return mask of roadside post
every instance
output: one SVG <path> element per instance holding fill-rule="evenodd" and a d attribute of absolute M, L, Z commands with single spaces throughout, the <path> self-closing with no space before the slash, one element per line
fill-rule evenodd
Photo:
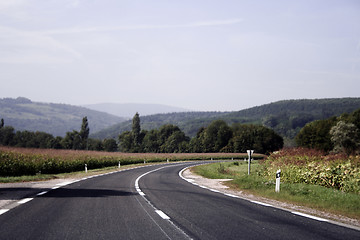
<path fill-rule="evenodd" d="M 87 174 L 88 169 L 87 171 L 87 164 L 85 164 L 85 171 Z"/>
<path fill-rule="evenodd" d="M 119 168 L 121 168 L 121 164 L 119 160 L 118 167 Z"/>
<path fill-rule="evenodd" d="M 251 158 L 254 151 L 255 150 L 247 150 L 248 155 L 249 159 L 248 160 L 248 175 L 250 175 L 250 170 Z"/>
<path fill-rule="evenodd" d="M 277 170 L 276 175 L 276 181 L 275 192 L 280 192 L 280 184 L 281 170 L 279 170 L 281 169 Z"/>

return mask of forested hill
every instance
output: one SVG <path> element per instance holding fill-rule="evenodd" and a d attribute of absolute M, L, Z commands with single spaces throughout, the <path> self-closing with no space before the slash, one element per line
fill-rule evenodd
<path fill-rule="evenodd" d="M 64 104 L 43 103 L 33 102 L 26 98 L 20 97 L 16 99 L 8 98 L 0 99 L 0 119 L 4 119 L 5 125 L 14 127 L 17 130 L 40 131 L 49 133 L 55 136 L 65 136 L 66 132 L 74 130 L 79 130 L 81 126 L 83 117 L 87 116 L 89 121 L 90 132 L 95 132 L 125 120 L 124 118 L 119 117 L 105 113 L 88 109 L 87 108 Z"/>
<path fill-rule="evenodd" d="M 350 113 L 360 108 L 360 98 L 330 98 L 324 99 L 284 100 L 235 112 L 189 112 L 151 115 L 142 117 L 140 111 L 141 125 L 142 128 L 147 130 L 157 128 L 165 124 L 173 124 L 179 126 L 182 131 L 188 136 L 195 136 L 197 132 L 201 127 L 206 126 L 215 119 L 224 119 L 228 124 L 237 123 L 253 123 L 265 125 L 273 129 L 287 140 L 291 141 L 305 124 L 314 120 L 325 119 L 332 116 L 338 116 L 344 113 Z M 91 136 L 97 138 L 117 138 L 119 134 L 124 131 L 131 130 L 131 121 L 126 121 L 94 134 Z"/>

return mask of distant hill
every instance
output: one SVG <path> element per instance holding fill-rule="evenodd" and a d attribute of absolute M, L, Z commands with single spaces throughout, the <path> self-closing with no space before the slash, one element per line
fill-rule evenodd
<path fill-rule="evenodd" d="M 264 125 L 271 128 L 284 137 L 287 145 L 293 145 L 292 141 L 296 135 L 305 124 L 314 120 L 325 119 L 332 116 L 338 116 L 344 113 L 350 113 L 360 108 L 360 98 L 333 98 L 329 99 L 314 99 L 292 100 L 285 100 L 234 112 L 189 112 L 181 113 L 159 114 L 148 116 L 143 116 L 139 111 L 142 129 L 148 130 L 158 128 L 162 125 L 167 124 L 174 124 L 184 131 L 187 136 L 193 137 L 201 127 L 205 127 L 214 120 L 218 119 L 222 119 L 229 124 L 238 123 L 252 123 Z M 99 138 L 117 138 L 119 134 L 124 131 L 131 130 L 131 120 L 129 120 L 115 125 L 93 134 L 92 137 Z"/>
<path fill-rule="evenodd" d="M 165 113 L 182 112 L 187 112 L 191 110 L 182 108 L 171 106 L 159 104 L 150 104 L 128 103 L 100 103 L 98 104 L 94 104 L 82 105 L 85 107 L 94 110 L 105 112 L 113 115 L 122 117 L 127 118 L 131 118 L 138 112 L 142 114 L 143 116 L 150 115 Z"/>
<path fill-rule="evenodd" d="M 90 132 L 96 132 L 100 130 L 126 120 L 126 119 L 106 113 L 92 110 L 82 107 L 64 104 L 45 103 L 33 102 L 29 99 L 21 97 L 16 99 L 8 98 L 0 99 L 0 119 L 3 118 L 6 126 L 13 126 L 17 130 L 40 131 L 49 133 L 55 136 L 65 136 L 66 132 L 74 130 L 80 130 L 83 117 L 87 116 L 89 124 Z"/>

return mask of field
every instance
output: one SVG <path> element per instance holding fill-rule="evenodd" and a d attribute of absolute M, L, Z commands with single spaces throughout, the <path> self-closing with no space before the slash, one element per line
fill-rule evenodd
<path fill-rule="evenodd" d="M 86 163 L 88 169 L 95 169 L 109 167 L 117 167 L 120 161 L 121 166 L 125 165 L 134 164 L 149 163 L 171 161 L 202 160 L 233 159 L 242 159 L 248 155 L 239 153 L 193 153 L 171 154 L 143 153 L 121 153 L 117 152 L 113 153 L 104 152 L 88 151 L 61 150 L 45 149 L 32 149 L 22 148 L 0 147 L 0 176 L 5 182 L 4 178 L 28 175 L 40 177 L 42 175 L 54 174 L 83 171 Z M 263 155 L 256 155 L 254 157 L 263 158 Z"/>
<path fill-rule="evenodd" d="M 195 172 L 206 177 L 213 178 L 230 178 L 234 180 L 228 183 L 230 187 L 256 195 L 296 204 L 353 218 L 360 220 L 360 162 L 359 156 L 355 156 L 347 157 L 343 155 L 324 155 L 320 152 L 304 149 L 287 149 L 270 155 L 267 160 L 252 163 L 251 174 L 247 175 L 247 163 L 243 162 L 219 163 L 201 166 L 194 168 Z M 275 174 L 278 169 L 281 169 L 281 178 L 280 193 L 275 193 Z"/>

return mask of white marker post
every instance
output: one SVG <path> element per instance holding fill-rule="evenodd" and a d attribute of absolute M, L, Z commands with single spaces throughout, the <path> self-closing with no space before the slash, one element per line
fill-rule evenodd
<path fill-rule="evenodd" d="M 275 192 L 280 192 L 280 184 L 281 170 L 279 170 L 281 169 L 277 170 L 276 175 L 276 181 Z"/>
<path fill-rule="evenodd" d="M 255 150 L 247 150 L 248 156 L 249 157 L 248 162 L 248 175 L 250 175 L 250 171 L 251 157 L 254 151 Z"/>
<path fill-rule="evenodd" d="M 88 169 L 87 171 L 87 164 L 85 164 L 85 171 L 87 174 Z"/>
<path fill-rule="evenodd" d="M 121 164 L 119 160 L 118 167 L 119 168 L 121 168 Z"/>

